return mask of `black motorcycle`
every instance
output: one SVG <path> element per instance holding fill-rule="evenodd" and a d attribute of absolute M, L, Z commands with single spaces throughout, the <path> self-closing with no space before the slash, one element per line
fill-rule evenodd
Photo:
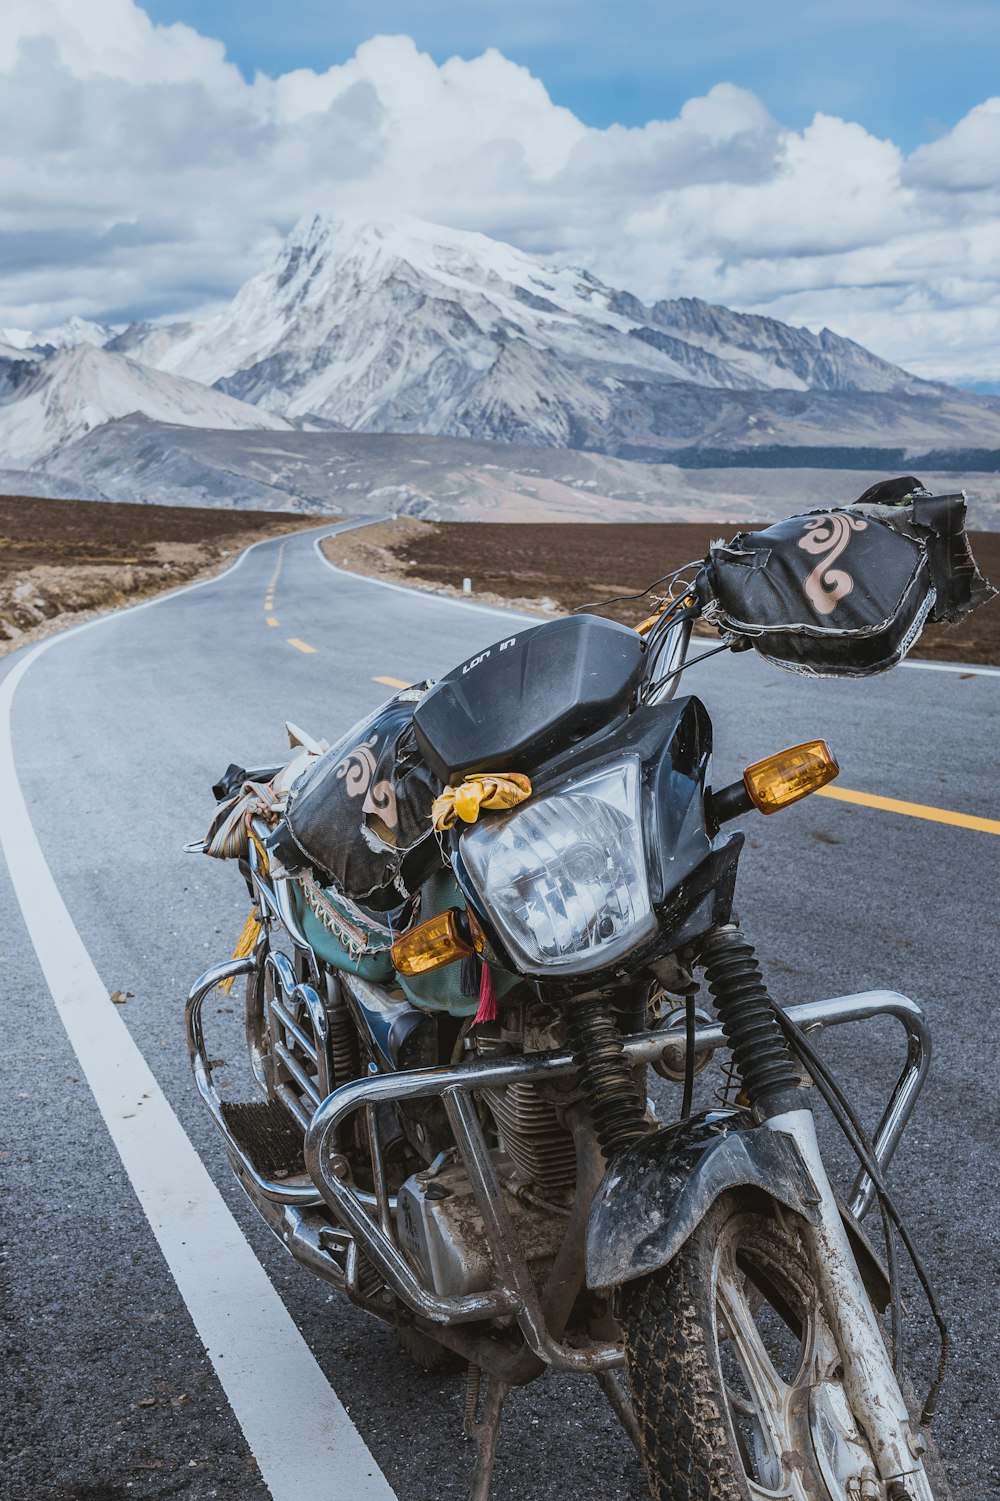
<path fill-rule="evenodd" d="M 968 553 L 962 497 L 932 497 L 910 478 L 869 491 L 857 504 L 745 534 L 660 584 L 656 611 L 637 631 L 588 613 L 512 633 L 433 684 L 405 690 L 331 749 L 291 728 L 292 760 L 256 771 L 232 766 L 215 790 L 220 805 L 202 850 L 238 860 L 254 904 L 234 959 L 209 970 L 191 991 L 186 1026 L 197 1087 L 222 1133 L 235 1174 L 262 1216 L 301 1265 L 395 1328 L 402 1347 L 424 1368 L 468 1368 L 468 1428 L 478 1447 L 472 1501 L 487 1499 L 504 1396 L 549 1368 L 595 1375 L 645 1463 L 653 1496 L 663 1501 L 931 1501 L 948 1493 L 927 1429 L 942 1371 L 920 1413 L 901 1367 L 897 1242 L 927 1280 L 884 1178 L 927 1069 L 925 1021 L 916 1003 L 888 990 L 780 1007 L 770 996 L 732 902 L 743 837 L 733 820 L 782 808 L 823 786 L 839 769 L 823 740 L 793 747 L 754 765 L 731 787 L 711 783 L 712 722 L 697 698 L 673 696 L 697 617 L 718 628 L 716 651 L 750 649 L 804 674 L 865 676 L 898 663 L 927 621 L 956 619 L 990 594 Z M 907 1057 L 877 1130 L 869 1136 L 814 1046 L 821 1028 L 888 1015 L 904 1027 Z M 205 998 L 245 976 L 247 1045 L 257 1097 L 233 1101 L 217 1084 L 202 1022 Z M 858 1157 L 858 1179 L 844 1198 L 832 1187 L 819 1152 L 811 1100 L 822 1097 Z M 694 1112 L 695 1077 L 719 1053 L 724 1060 L 720 1107 Z M 676 1089 L 668 1120 L 650 1097 L 650 1069 Z M 888 1272 L 860 1224 L 877 1204 Z"/>

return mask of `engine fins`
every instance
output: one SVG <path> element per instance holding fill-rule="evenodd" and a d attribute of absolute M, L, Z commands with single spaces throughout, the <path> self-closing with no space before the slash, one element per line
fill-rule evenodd
<path fill-rule="evenodd" d="M 576 1155 L 572 1134 L 558 1119 L 555 1105 L 539 1093 L 534 1083 L 515 1082 L 502 1089 L 486 1090 L 484 1094 L 495 1119 L 502 1149 L 511 1160 L 521 1181 L 549 1194 L 573 1187 L 576 1175 Z"/>

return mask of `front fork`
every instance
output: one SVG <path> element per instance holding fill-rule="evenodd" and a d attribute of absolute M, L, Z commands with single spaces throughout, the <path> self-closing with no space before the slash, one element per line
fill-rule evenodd
<path fill-rule="evenodd" d="M 791 1137 L 816 1189 L 815 1216 L 803 1231 L 827 1320 L 844 1366 L 844 1384 L 852 1409 L 864 1427 L 890 1501 L 933 1501 L 932 1491 L 919 1457 L 924 1448 L 922 1437 L 914 1431 L 868 1294 L 865 1288 L 844 1223 L 820 1153 L 812 1111 L 804 1107 L 777 1114 L 764 1121 L 762 1128 Z"/>
<path fill-rule="evenodd" d="M 752 946 L 733 922 L 715 929 L 702 948 L 701 961 L 738 1073 L 762 1128 L 791 1137 L 815 1187 L 816 1198 L 806 1235 L 824 1311 L 842 1359 L 846 1393 L 867 1434 L 890 1501 L 934 1501 L 920 1458 L 924 1442 L 913 1429 L 872 1304 L 866 1290 L 819 1150 L 814 1119 L 802 1092 L 798 1067 L 774 1013 Z"/>

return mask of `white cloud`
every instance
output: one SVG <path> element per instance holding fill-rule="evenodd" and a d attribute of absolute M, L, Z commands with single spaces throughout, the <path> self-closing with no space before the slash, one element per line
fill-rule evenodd
<path fill-rule="evenodd" d="M 722 82 L 677 115 L 636 128 L 591 129 L 550 99 L 542 82 L 495 50 L 438 65 L 404 36 L 373 36 L 348 60 L 319 73 L 307 69 L 246 82 L 216 42 L 185 26 L 158 27 L 130 0 L 6 0 L 0 12 L 0 324 L 52 325 L 75 311 L 91 317 L 186 314 L 232 293 L 304 210 L 406 212 L 509 239 L 526 248 L 573 260 L 644 296 L 697 295 L 847 333 L 924 374 L 1000 378 L 1000 100 L 991 98 L 910 158 L 857 124 L 820 114 L 801 132 L 782 127 L 751 92 Z"/>
<path fill-rule="evenodd" d="M 986 190 L 1000 195 L 1000 97 L 992 97 L 974 108 L 943 137 L 914 151 L 907 164 L 907 177 L 915 186 L 934 189 L 951 194 Z"/>

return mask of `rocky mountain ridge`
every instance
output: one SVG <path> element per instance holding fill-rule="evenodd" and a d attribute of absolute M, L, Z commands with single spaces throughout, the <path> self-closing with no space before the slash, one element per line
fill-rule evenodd
<path fill-rule="evenodd" d="M 704 467 L 747 453 L 766 463 L 787 450 L 821 466 L 840 450 L 1000 450 L 1000 400 L 923 381 L 825 328 L 818 333 L 687 297 L 646 303 L 629 291 L 609 287 L 588 271 L 557 265 L 482 235 L 405 219 L 390 224 L 344 223 L 314 214 L 299 222 L 268 266 L 244 285 L 228 305 L 203 323 L 134 323 L 123 330 L 78 319 L 36 335 L 19 328 L 0 330 L 0 467 L 22 469 L 43 464 L 103 424 L 136 413 L 166 427 L 335 431 L 432 435 L 594 451 L 636 460 Z"/>
<path fill-rule="evenodd" d="M 83 342 L 54 352 L 45 359 L 0 359 L 0 466 L 16 470 L 36 467 L 76 440 L 116 419 L 139 411 L 156 422 L 230 431 L 249 428 L 288 430 L 288 424 L 276 415 L 240 402 L 228 395 L 185 378 L 167 374 Z"/>
<path fill-rule="evenodd" d="M 26 494 L 29 482 L 50 487 L 48 493 L 132 501 L 371 515 L 398 514 L 427 519 L 599 522 L 771 518 L 817 506 L 848 503 L 883 473 L 915 472 L 936 492 L 969 491 L 974 526 L 1000 528 L 1000 463 L 993 454 L 993 472 L 978 472 L 989 456 L 955 450 L 949 452 L 868 450 L 729 450 L 713 465 L 693 462 L 686 450 L 683 466 L 668 462 L 637 462 L 601 453 L 455 437 L 337 431 L 213 431 L 132 416 L 104 424 L 62 449 L 32 476 L 0 472 L 0 487 Z"/>
<path fill-rule="evenodd" d="M 321 421 L 364 431 L 406 431 L 583 446 L 609 425 L 621 442 L 646 425 L 633 409 L 682 385 L 705 390 L 927 392 L 938 390 L 825 329 L 819 334 L 690 299 L 644 304 L 633 294 L 608 287 L 589 272 L 553 265 L 484 236 L 406 220 L 390 225 L 338 223 L 316 216 L 299 222 L 269 267 L 246 283 L 229 306 L 204 325 L 192 327 L 167 349 L 138 341 L 132 354 L 299 421 Z"/>

